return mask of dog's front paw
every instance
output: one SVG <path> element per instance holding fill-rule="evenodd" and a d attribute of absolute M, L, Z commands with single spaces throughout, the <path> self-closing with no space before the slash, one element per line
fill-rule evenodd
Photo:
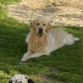
<path fill-rule="evenodd" d="M 28 56 L 27 53 L 25 53 L 22 58 L 21 61 L 23 63 L 27 61 L 28 60 Z"/>
<path fill-rule="evenodd" d="M 28 60 L 25 60 L 22 58 L 20 62 L 20 63 L 24 63 Z"/>

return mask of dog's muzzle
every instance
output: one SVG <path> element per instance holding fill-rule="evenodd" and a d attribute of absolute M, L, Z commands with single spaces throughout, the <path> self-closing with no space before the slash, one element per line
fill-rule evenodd
<path fill-rule="evenodd" d="M 41 28 L 39 28 L 39 33 L 43 33 L 43 29 Z"/>
<path fill-rule="evenodd" d="M 40 36 L 43 35 L 43 28 L 39 28 L 39 32 L 38 33 Z"/>

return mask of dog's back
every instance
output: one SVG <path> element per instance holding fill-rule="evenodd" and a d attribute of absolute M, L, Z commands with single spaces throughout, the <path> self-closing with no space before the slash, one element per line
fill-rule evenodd
<path fill-rule="evenodd" d="M 61 47 L 66 44 L 70 45 L 74 43 L 76 41 L 80 39 L 78 38 L 73 37 L 71 34 L 70 34 L 66 32 L 62 29 L 60 28 L 55 28 L 57 29 L 53 29 L 52 28 L 51 33 L 53 36 L 55 40 L 55 44 L 59 46 L 57 47 Z"/>

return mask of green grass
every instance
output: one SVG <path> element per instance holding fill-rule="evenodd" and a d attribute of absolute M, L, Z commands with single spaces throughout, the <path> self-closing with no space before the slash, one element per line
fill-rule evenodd
<path fill-rule="evenodd" d="M 3 19 L 7 17 L 7 10 L 1 6 L 0 7 L 0 19 Z"/>
<path fill-rule="evenodd" d="M 81 27 L 76 27 L 66 26 L 61 27 L 66 31 L 73 34 L 75 36 L 80 38 L 80 41 L 79 41 L 74 44 L 69 46 L 65 46 L 53 52 L 52 52 L 50 56 L 44 56 L 37 58 L 30 59 L 26 64 L 19 64 L 20 60 L 22 56 L 27 50 L 27 44 L 25 43 L 25 39 L 28 32 L 29 32 L 30 26 L 26 24 L 22 23 L 20 23 L 14 19 L 10 18 L 9 19 L 6 15 L 6 11 L 1 6 L 0 11 L 0 45 L 0 83 L 8 83 L 9 78 L 13 75 L 21 73 L 27 75 L 35 81 L 35 83 L 83 83 L 83 28 Z"/>
<path fill-rule="evenodd" d="M 20 73 L 23 74 L 28 75 L 33 78 L 36 82 L 37 83 L 40 79 L 40 78 L 38 79 L 34 76 L 44 76 L 50 79 L 58 80 L 59 81 L 69 83 L 81 83 L 83 82 L 82 78 L 83 74 L 83 50 L 82 52 L 83 46 L 83 28 L 75 27 L 61 27 L 68 32 L 73 34 L 75 36 L 80 38 L 81 40 L 70 46 L 65 46 L 57 50 L 52 53 L 51 54 L 51 55 L 47 57 L 48 56 L 43 56 L 39 58 L 34 59 L 30 59 L 26 64 L 19 64 L 20 60 L 22 56 L 27 50 L 27 44 L 25 43 L 25 39 L 30 27 L 28 25 L 21 23 L 17 22 L 15 19 L 9 18 L 5 18 L 7 19 L 0 20 L 0 82 L 3 83 L 7 83 L 8 80 L 12 75 Z"/>
<path fill-rule="evenodd" d="M 0 3 L 5 4 L 9 4 L 21 1 L 22 0 L 0 0 Z"/>

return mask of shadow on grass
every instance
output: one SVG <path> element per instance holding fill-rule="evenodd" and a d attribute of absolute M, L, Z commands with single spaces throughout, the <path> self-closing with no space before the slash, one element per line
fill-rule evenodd
<path fill-rule="evenodd" d="M 23 64 L 19 65 L 19 62 L 22 56 L 27 50 L 27 44 L 25 43 L 25 39 L 27 34 L 29 31 L 29 26 L 25 24 L 17 22 L 17 21 L 11 18 L 7 18 L 3 20 L 0 20 L 0 70 L 1 70 L 5 72 L 10 75 L 13 75 L 18 73 L 29 74 L 41 74 L 43 73 L 49 77 L 54 79 L 67 81 L 69 80 L 73 82 L 73 83 L 75 82 L 71 80 L 77 80 L 77 78 L 80 74 L 82 71 L 82 63 L 83 65 L 82 58 L 83 58 L 82 54 L 81 49 L 83 49 L 83 42 L 82 40 L 83 34 L 82 34 L 83 32 L 81 28 L 77 29 L 79 28 L 72 27 L 66 28 L 68 27 L 64 27 L 62 28 L 71 33 L 75 36 L 77 36 L 81 38 L 81 41 L 79 41 L 74 44 L 70 46 L 64 46 L 64 47 L 57 50 L 51 53 L 51 56 L 44 56 L 39 58 L 31 59 L 25 65 Z M 55 71 L 53 70 L 54 68 L 55 70 Z M 72 77 L 75 76 L 75 78 Z M 48 72 L 48 76 L 47 74 Z"/>
<path fill-rule="evenodd" d="M 7 57 L 5 56 L 9 57 L 7 56 L 13 57 L 17 57 L 20 55 L 18 54 L 18 56 L 16 55 L 16 51 L 18 53 L 20 53 L 24 52 L 24 51 L 26 47 L 24 46 L 26 46 L 25 43 L 25 38 L 29 30 L 28 31 L 29 26 L 24 24 L 19 23 L 16 21 L 12 19 L 6 18 L 8 19 L 2 20 L 0 22 L 0 51 L 1 49 L 0 54 L 3 58 L 3 56 Z"/>
<path fill-rule="evenodd" d="M 32 74 L 40 72 L 40 70 L 41 70 L 45 67 L 41 64 L 42 65 L 38 64 L 35 64 L 33 59 L 28 61 L 27 64 L 19 64 L 20 60 L 23 55 L 27 50 L 27 44 L 25 43 L 25 39 L 28 32 L 29 32 L 30 26 L 29 26 L 26 24 L 17 22 L 15 19 L 9 18 L 5 18 L 7 19 L 0 20 L 0 70 L 2 70 L 7 73 L 13 75 L 16 73 L 18 73 L 29 74 L 34 73 Z M 10 71 L 15 71 L 14 73 Z"/>

